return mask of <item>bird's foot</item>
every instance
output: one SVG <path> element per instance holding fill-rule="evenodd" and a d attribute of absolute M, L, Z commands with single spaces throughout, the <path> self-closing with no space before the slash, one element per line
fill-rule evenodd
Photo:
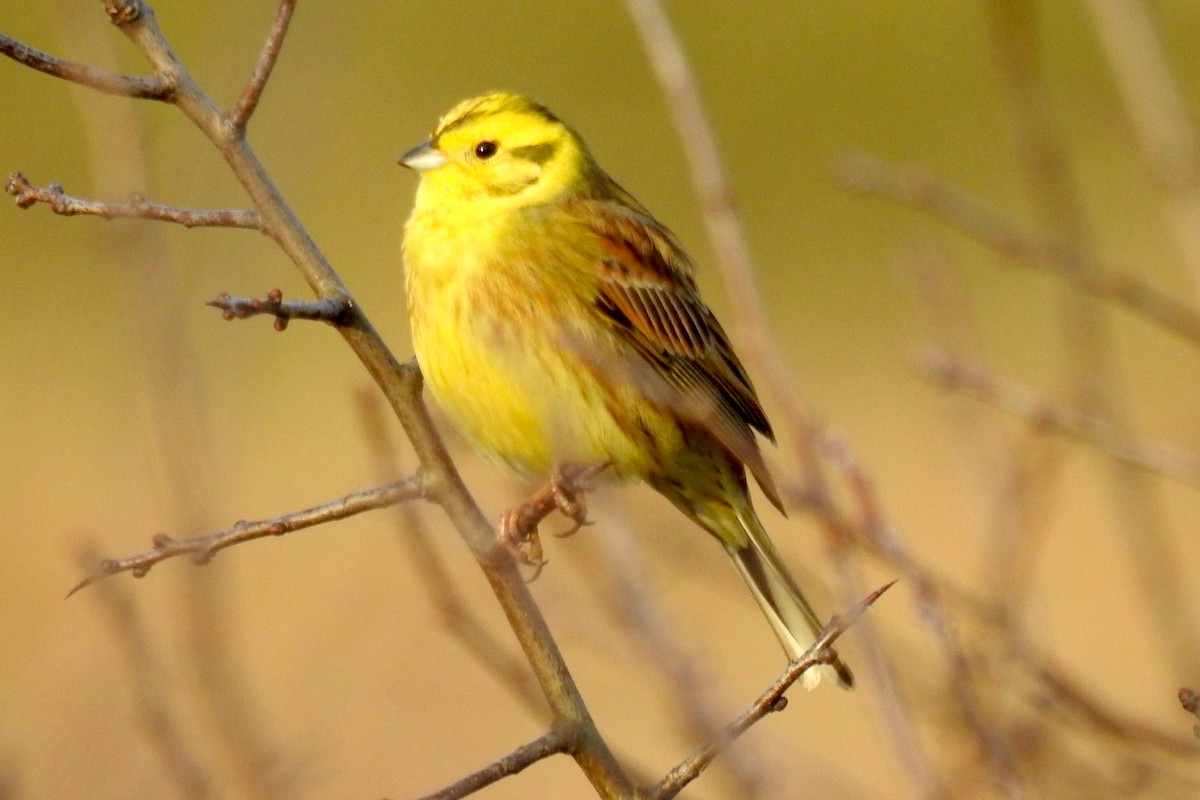
<path fill-rule="evenodd" d="M 546 563 L 537 525 L 556 509 L 574 523 L 572 527 L 555 535 L 560 538 L 571 536 L 590 523 L 587 517 L 586 493 L 592 489 L 591 481 L 610 465 L 606 464 L 585 466 L 564 463 L 554 469 L 550 482 L 525 503 L 502 513 L 497 540 L 519 563 L 532 567 L 531 582 L 539 576 Z"/>

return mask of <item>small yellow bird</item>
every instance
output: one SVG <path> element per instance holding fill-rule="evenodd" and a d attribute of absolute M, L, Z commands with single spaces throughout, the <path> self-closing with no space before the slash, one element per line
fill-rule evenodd
<path fill-rule="evenodd" d="M 549 476 L 562 466 L 604 466 L 620 479 L 643 479 L 725 547 L 791 659 L 803 654 L 823 625 L 792 579 L 751 505 L 745 474 L 748 467 L 770 501 L 782 511 L 780 498 L 757 447 L 754 430 L 773 441 L 772 430 L 750 381 L 724 331 L 697 291 L 694 265 L 671 232 L 597 166 L 581 137 L 540 104 L 519 94 L 491 93 L 460 103 L 441 118 L 431 138 L 403 155 L 400 163 L 422 174 L 414 209 L 406 225 L 403 247 L 414 349 L 433 397 L 482 453 L 528 476 Z M 852 675 L 840 660 L 804 675 L 809 689 L 830 671 L 848 688 Z"/>

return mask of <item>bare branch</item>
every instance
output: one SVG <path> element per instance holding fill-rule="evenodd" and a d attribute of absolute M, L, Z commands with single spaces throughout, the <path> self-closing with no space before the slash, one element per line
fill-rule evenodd
<path fill-rule="evenodd" d="M 1154 288 L 1128 272 L 1101 269 L 1100 265 L 1089 263 L 1089 269 L 1077 268 L 1088 260 L 1084 254 L 1058 242 L 1033 235 L 980 202 L 928 173 L 917 169 L 898 167 L 877 159 L 859 157 L 845 161 L 838 171 L 839 178 L 847 188 L 889 199 L 923 210 L 971 235 L 996 252 L 1014 259 L 1017 265 L 1046 269 L 1088 295 L 1115 303 L 1194 345 L 1200 345 L 1200 314 L 1166 293 Z"/>
<path fill-rule="evenodd" d="M 424 497 L 426 492 L 422 472 L 406 480 L 350 494 L 328 503 L 261 521 L 240 521 L 229 529 L 205 536 L 176 540 L 164 534 L 154 535 L 152 549 L 128 557 L 104 560 L 83 580 L 68 593 L 68 597 L 101 579 L 123 572 L 132 572 L 135 577 L 142 577 L 159 562 L 182 555 L 191 555 L 194 563 L 200 565 L 207 563 L 221 550 L 240 543 L 268 536 L 277 536 L 405 501 Z"/>
<path fill-rule="evenodd" d="M 1163 443 L 1137 441 L 1124 436 L 1112 422 L 1094 414 L 1062 404 L 1036 394 L 1033 390 L 995 375 L 979 364 L 966 364 L 943 353 L 929 353 L 921 361 L 920 367 L 924 376 L 945 389 L 959 391 L 1000 408 L 1026 421 L 1034 427 L 1063 434 L 1087 442 L 1122 463 L 1174 478 L 1187 483 L 1200 484 L 1200 456 Z"/>
<path fill-rule="evenodd" d="M 229 113 L 230 124 L 238 131 L 243 131 L 256 108 L 278 57 L 295 8 L 296 0 L 281 0 L 276 16 L 250 78 L 237 103 Z"/>
<path fill-rule="evenodd" d="M 767 316 L 754 276 L 751 256 L 733 199 L 733 191 L 716 146 L 715 136 L 703 112 L 698 84 L 660 0 L 627 0 L 627 5 L 637 25 L 645 51 L 655 71 L 672 115 L 717 259 L 716 263 L 733 306 L 733 329 L 745 361 L 781 411 L 775 418 L 779 441 L 786 447 L 793 465 L 784 488 L 789 501 L 816 514 L 822 523 L 828 548 L 844 558 L 854 527 L 835 505 L 818 456 L 820 432 L 793 381 L 786 363 L 767 327 Z M 914 780 L 933 798 L 942 793 L 923 753 L 911 761 L 922 761 L 913 768 Z M 905 741 L 898 744 L 903 753 Z"/>
<path fill-rule="evenodd" d="M 946 577 L 934 573 L 913 557 L 893 530 L 886 526 L 870 481 L 842 442 L 826 439 L 826 447 L 833 456 L 832 461 L 847 482 L 849 492 L 860 509 L 857 529 L 866 535 L 851 541 L 900 571 L 918 590 L 923 618 L 931 624 L 939 618 L 949 616 L 951 608 L 986 626 L 990 640 L 1001 644 L 1037 682 L 1043 692 L 1074 711 L 1096 730 L 1121 740 L 1151 746 L 1165 754 L 1190 755 L 1196 750 L 1188 742 L 1163 730 L 1115 712 L 1067 678 L 1064 671 L 1031 643 L 1015 638 L 1010 618 L 1000 609 Z M 959 655 L 947 655 L 951 660 Z"/>
<path fill-rule="evenodd" d="M 572 737 L 566 732 L 558 728 L 553 728 L 531 742 L 521 746 L 502 758 L 435 793 L 425 796 L 419 800 L 457 800 L 472 794 L 504 778 L 516 774 L 536 762 L 557 754 L 567 752 Z"/>
<path fill-rule="evenodd" d="M 670 771 L 660 782 L 645 793 L 650 800 L 667 800 L 674 797 L 693 780 L 727 747 L 756 723 L 769 714 L 783 710 L 787 705 L 786 691 L 808 670 L 831 662 L 835 655 L 830 647 L 896 582 L 892 581 L 871 593 L 847 614 L 834 616 L 813 644 L 800 658 L 793 660 L 773 683 L 744 711 L 724 728 L 717 739 L 703 746 Z"/>
<path fill-rule="evenodd" d="M 4 190 L 14 198 L 19 207 L 25 209 L 39 203 L 48 205 L 54 213 L 65 216 L 84 215 L 100 217 L 107 220 L 122 218 L 135 218 L 176 223 L 188 228 L 201 227 L 222 227 L 261 230 L 261 221 L 256 211 L 245 209 L 195 209 L 167 206 L 148 202 L 136 194 L 130 203 L 116 204 L 84 200 L 66 195 L 60 183 L 54 182 L 43 188 L 32 186 L 20 171 L 9 174 Z"/>
<path fill-rule="evenodd" d="M 340 296 L 309 301 L 284 301 L 281 289 L 276 288 L 269 291 L 264 299 L 233 296 L 223 293 L 206 304 L 223 311 L 222 316 L 225 320 L 244 319 L 259 315 L 272 315 L 275 319 L 274 326 L 277 331 L 283 332 L 291 319 L 317 320 L 339 325 L 348 324 L 349 302 Z"/>
<path fill-rule="evenodd" d="M 358 303 L 348 303 L 345 323 L 335 327 L 383 391 L 408 436 L 421 463 L 425 496 L 442 506 L 477 560 L 506 615 L 556 719 L 570 721 L 578 727 L 571 754 L 602 797 L 624 797 L 632 792 L 631 782 L 600 735 L 543 616 L 512 558 L 497 544 L 495 532 L 462 481 L 421 399 L 422 378 L 416 365 L 402 365 L 388 349 Z M 211 140 L 249 194 L 263 219 L 263 228 L 291 258 L 318 298 L 339 298 L 349 301 L 350 293 L 268 175 L 253 149 L 228 123 L 226 117 L 188 73 L 168 43 L 148 6 L 139 0 L 105 0 L 112 18 L 158 71 L 173 76 L 178 83 L 177 106 Z"/>
<path fill-rule="evenodd" d="M 1072 257 L 1059 265 L 1073 277 L 1087 282 L 1099 273 L 1095 260 L 1087 256 L 1092 248 L 1081 187 L 1074 178 L 1067 140 L 1052 117 L 1053 93 L 1049 90 L 1041 53 L 1045 45 L 1038 3 L 993 1 L 991 7 L 998 60 L 1004 65 L 1004 76 L 1013 89 L 1014 132 L 1022 146 L 1022 164 L 1040 224 L 1047 226 L 1054 239 L 1067 245 Z M 1200 640 L 1185 589 L 1184 560 L 1172 535 L 1165 499 L 1153 476 L 1118 459 L 1107 477 L 1117 531 L 1122 535 L 1141 595 L 1146 602 L 1162 646 L 1178 674 L 1190 674 L 1200 659 Z M 1062 297 L 1061 324 L 1071 393 L 1085 410 L 1102 415 L 1116 437 L 1129 438 L 1133 425 L 1123 394 L 1116 359 L 1116 338 L 1109 318 L 1097 306 Z M 1139 3 L 1135 0 L 1118 9 L 1114 18 L 1128 35 L 1147 19 L 1137 14 Z M 1144 52 L 1126 52 L 1143 68 L 1156 58 L 1152 34 L 1143 39 Z M 1197 214 L 1192 214 L 1185 223 L 1194 242 Z M 1195 185 L 1195 164 L 1175 166 L 1188 174 Z M 1120 1 L 1106 0 L 1106 8 L 1115 9 Z"/>
<path fill-rule="evenodd" d="M 23 65 L 52 76 L 95 89 L 104 93 L 167 102 L 173 101 L 174 86 L 161 76 L 131 76 L 73 63 L 35 49 L 0 33 L 0 53 Z"/>

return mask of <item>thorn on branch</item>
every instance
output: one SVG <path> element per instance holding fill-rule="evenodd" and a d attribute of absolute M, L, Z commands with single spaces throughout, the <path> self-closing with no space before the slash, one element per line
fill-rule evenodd
<path fill-rule="evenodd" d="M 323 298 L 310 301 L 284 301 L 281 289 L 276 288 L 269 291 L 265 298 L 248 298 L 223 293 L 205 304 L 222 310 L 222 317 L 228 321 L 262 315 L 274 316 L 274 328 L 281 332 L 286 329 L 291 319 L 319 320 L 338 326 L 346 324 L 350 305 L 349 301 L 340 297 Z"/>
<path fill-rule="evenodd" d="M 134 194 L 129 203 L 115 204 L 85 200 L 66 195 L 60 183 L 53 182 L 44 187 L 33 186 L 21 172 L 11 172 L 5 185 L 5 192 L 14 197 L 19 208 L 26 209 L 38 203 L 47 205 L 54 213 L 65 216 L 83 215 L 100 217 L 107 220 L 123 218 L 145 219 L 175 223 L 188 228 L 203 227 L 222 227 L 259 230 L 261 226 L 260 216 L 256 211 L 245 209 L 195 209 L 169 206 L 148 202 L 142 195 Z"/>

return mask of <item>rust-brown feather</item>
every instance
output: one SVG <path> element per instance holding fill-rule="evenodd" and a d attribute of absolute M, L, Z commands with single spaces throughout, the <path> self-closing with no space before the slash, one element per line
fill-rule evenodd
<path fill-rule="evenodd" d="M 601 258 L 596 307 L 604 319 L 681 397 L 683 406 L 692 407 L 694 419 L 750 470 L 771 502 L 783 512 L 782 504 L 754 437 L 755 429 L 773 442 L 773 432 L 754 389 L 723 328 L 701 298 L 693 276 L 694 266 L 673 235 L 606 174 L 588 195 L 571 200 L 571 214 L 587 219 L 598 238 Z"/>

